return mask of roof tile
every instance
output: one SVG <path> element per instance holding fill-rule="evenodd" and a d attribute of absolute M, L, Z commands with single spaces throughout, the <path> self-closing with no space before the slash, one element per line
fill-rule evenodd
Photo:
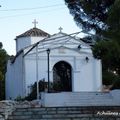
<path fill-rule="evenodd" d="M 31 36 L 36 37 L 44 37 L 49 36 L 49 34 L 45 32 L 40 29 L 36 28 L 33 28 L 31 29 L 16 37 L 16 39 L 22 37 L 31 37 L 29 36 L 33 37 Z"/>

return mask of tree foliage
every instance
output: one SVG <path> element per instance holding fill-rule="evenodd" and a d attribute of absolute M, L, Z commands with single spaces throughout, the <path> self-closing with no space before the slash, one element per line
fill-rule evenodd
<path fill-rule="evenodd" d="M 100 59 L 102 59 L 103 66 L 103 70 L 107 70 L 105 69 L 112 71 L 116 71 L 117 74 L 120 74 L 120 47 L 118 43 L 114 41 L 99 41 L 101 42 L 97 42 L 93 48 L 93 51 L 95 58 Z"/>
<path fill-rule="evenodd" d="M 2 43 L 0 43 L 0 70 L 4 75 L 6 71 L 6 65 L 8 58 L 7 51 L 6 53 L 5 49 L 2 48 Z"/>
<path fill-rule="evenodd" d="M 8 58 L 9 57 L 7 53 L 3 48 L 3 46 L 1 42 L 0 43 L 0 100 L 5 98 L 5 80 L 6 66 Z"/>
<path fill-rule="evenodd" d="M 98 59 L 102 59 L 103 73 L 103 84 L 107 84 L 105 85 L 111 84 L 113 85 L 113 89 L 118 88 L 120 88 L 120 28 L 120 0 L 65 0 L 66 3 L 69 9 L 71 14 L 73 15 L 74 19 L 77 23 L 80 26 L 85 30 L 89 31 L 90 30 L 95 30 L 98 36 L 103 36 L 103 38 L 100 42 L 99 39 L 93 47 L 93 51 L 94 57 Z"/>
<path fill-rule="evenodd" d="M 116 0 L 114 4 L 112 6 L 108 13 L 109 13 L 109 16 L 107 20 L 107 24 L 109 25 L 110 29 L 110 30 L 115 31 L 120 31 L 119 26 L 120 28 L 120 0 Z M 120 33 L 119 32 L 119 34 L 120 34 Z"/>
<path fill-rule="evenodd" d="M 112 6 L 108 13 L 109 13 L 109 16 L 107 20 L 107 25 L 108 23 L 109 28 L 105 33 L 106 36 L 115 41 L 117 41 L 117 42 L 120 46 L 120 28 L 119 30 L 120 26 L 120 0 L 116 0 L 114 4 Z"/>
<path fill-rule="evenodd" d="M 98 42 L 97 42 L 93 48 L 93 53 L 95 58 L 100 59 L 102 60 L 103 72 L 103 84 L 108 85 L 112 84 L 114 89 L 117 83 L 118 84 L 118 79 L 120 83 L 120 45 L 115 41 L 100 41 Z M 117 86 L 118 89 L 118 85 Z M 120 89 L 120 86 L 119 87 Z"/>
<path fill-rule="evenodd" d="M 65 0 L 65 2 L 69 9 L 71 14 L 73 15 L 74 19 L 79 26 L 86 30 L 90 30 L 93 29 L 98 33 L 99 31 L 99 34 L 101 30 L 105 30 L 107 27 L 106 20 L 108 17 L 108 12 L 110 8 L 113 4 L 115 0 Z"/>
<path fill-rule="evenodd" d="M 95 57 L 99 59 L 99 58 L 102 59 L 103 67 L 103 83 L 106 84 L 113 84 L 112 90 L 113 89 L 117 88 L 116 89 L 120 88 L 120 28 L 120 0 L 115 0 L 115 2 L 111 7 L 108 12 L 108 17 L 106 21 L 107 25 L 108 25 L 108 29 L 105 31 L 104 31 L 103 35 L 108 38 L 109 38 L 109 41 L 101 41 L 97 43 L 96 44 L 93 48 L 93 52 Z M 108 80 L 109 78 L 109 82 Z"/>

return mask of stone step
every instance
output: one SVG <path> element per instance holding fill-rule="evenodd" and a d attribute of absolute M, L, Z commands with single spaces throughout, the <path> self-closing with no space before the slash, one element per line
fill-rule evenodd
<path fill-rule="evenodd" d="M 49 111 L 47 112 L 52 111 L 84 111 L 97 110 L 101 110 L 105 109 L 103 110 L 115 109 L 119 109 L 120 107 L 120 106 L 106 106 L 108 107 L 102 106 L 98 106 L 100 107 L 94 106 L 86 106 L 76 107 L 72 106 L 74 107 L 35 107 L 21 108 L 16 108 L 15 112 L 29 112 L 29 111 L 33 112 L 40 111 L 38 112 L 45 111 Z"/>
<path fill-rule="evenodd" d="M 97 99 L 98 97 L 98 99 L 100 98 L 103 99 L 101 98 L 106 99 L 111 98 L 112 99 L 113 98 L 112 95 L 108 94 L 77 94 L 79 95 L 75 94 L 72 94 L 68 96 L 71 98 L 75 98 L 79 99 L 86 98 L 90 99 L 93 98 Z"/>
<path fill-rule="evenodd" d="M 76 99 L 72 98 L 74 99 L 68 99 L 63 103 L 66 105 L 70 104 L 68 105 L 71 106 L 75 106 L 80 105 L 78 106 L 82 105 L 83 107 L 83 105 L 88 106 L 93 105 L 91 106 L 99 105 L 97 106 L 104 105 L 113 105 L 117 104 L 113 102 L 113 99 Z"/>
<path fill-rule="evenodd" d="M 91 114 L 91 111 L 86 110 L 82 111 L 78 110 L 74 111 L 76 110 L 72 111 L 66 110 L 59 111 L 55 110 L 57 111 L 53 110 L 55 111 L 36 111 L 32 112 L 34 111 L 22 112 L 18 111 L 20 112 L 17 111 L 11 115 L 16 116 L 26 115 L 24 116 L 29 115 L 33 115 L 31 114 L 37 115 L 41 115 L 45 114 L 49 115 L 62 114 Z"/>
<path fill-rule="evenodd" d="M 96 106 L 98 107 L 93 106 L 89 106 L 85 107 L 86 106 L 82 107 L 58 107 L 48 108 L 50 107 L 43 108 L 39 107 L 41 108 L 18 108 L 12 113 L 13 114 L 9 116 L 8 120 L 83 120 L 81 119 L 90 120 L 86 118 L 88 118 L 97 117 L 99 118 L 100 116 L 97 115 L 97 112 L 100 111 L 114 111 L 114 110 L 120 113 L 120 107 L 115 107 L 115 106 L 110 107 L 98 106 L 100 107 Z M 116 116 L 119 117 L 120 117 L 120 116 Z"/>
<path fill-rule="evenodd" d="M 33 114 L 31 115 L 25 115 L 19 116 L 15 115 L 17 116 L 13 115 L 15 116 L 11 116 L 10 115 L 9 120 L 17 120 L 15 119 L 19 120 L 17 119 L 21 120 L 32 119 L 46 119 L 44 120 L 49 119 L 56 119 L 54 118 L 59 119 L 66 119 L 77 118 L 88 117 L 92 117 L 92 114 L 45 114 L 39 115 Z"/>
<path fill-rule="evenodd" d="M 69 97 L 70 100 L 102 100 L 100 101 L 105 100 L 106 101 L 107 100 L 111 100 L 113 99 L 109 97 L 105 98 L 97 97 L 98 98 L 91 97 L 93 98 L 85 97 L 86 98 L 80 97 Z M 68 98 L 67 97 L 67 99 L 68 99 Z"/>
<path fill-rule="evenodd" d="M 77 96 L 77 93 L 72 93 L 74 94 L 70 94 L 69 97 L 68 96 L 64 103 L 65 105 L 72 106 L 77 106 L 77 105 L 81 106 L 85 105 L 85 106 L 89 105 L 87 106 L 94 105 L 94 106 L 96 105 L 100 106 L 98 105 L 105 105 L 106 104 L 111 105 L 111 104 L 115 105 L 114 101 L 113 103 L 113 98 L 111 94 L 106 93 L 102 94 L 104 93 L 96 93 L 86 94 L 88 93 L 84 94 L 80 93 L 79 95 L 79 92 Z"/>
<path fill-rule="evenodd" d="M 33 109 L 34 110 L 30 109 L 32 110 L 25 110 L 27 111 L 23 110 L 15 110 L 17 111 L 12 114 L 13 115 L 27 115 L 25 114 L 30 115 L 34 113 L 35 114 L 40 114 L 38 115 L 45 114 L 60 114 L 58 113 L 62 114 L 61 113 L 63 114 L 66 113 L 64 114 L 69 113 L 71 114 L 76 113 L 83 113 L 81 114 L 86 113 L 91 113 L 91 111 L 84 109 L 70 109 L 72 110 L 67 109 L 63 109 L 59 110 L 60 109 L 52 110 L 43 110 L 45 111 L 37 110 L 37 111 Z"/>

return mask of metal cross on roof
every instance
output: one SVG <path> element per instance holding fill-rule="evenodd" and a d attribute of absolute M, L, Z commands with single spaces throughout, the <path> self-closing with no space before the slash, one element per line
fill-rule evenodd
<path fill-rule="evenodd" d="M 35 18 L 34 21 L 32 23 L 34 24 L 34 28 L 36 28 L 36 26 L 38 23 Z"/>
<path fill-rule="evenodd" d="M 59 31 L 62 32 L 63 28 L 61 27 L 60 26 Z"/>

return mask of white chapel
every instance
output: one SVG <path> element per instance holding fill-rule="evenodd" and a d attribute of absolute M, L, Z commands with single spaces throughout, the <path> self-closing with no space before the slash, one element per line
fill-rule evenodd
<path fill-rule="evenodd" d="M 31 29 L 18 36 L 15 38 L 16 46 L 16 56 L 12 59 L 9 60 L 7 65 L 6 80 L 6 99 L 14 99 L 18 97 L 19 96 L 23 97 L 27 96 L 30 92 L 30 86 L 34 84 L 36 82 L 41 80 L 45 80 L 45 82 L 49 82 L 58 85 L 59 89 L 54 91 L 59 92 L 82 92 L 86 91 L 90 92 L 101 91 L 102 83 L 102 78 L 101 61 L 97 59 L 94 58 L 92 53 L 91 46 L 71 34 L 69 34 L 63 33 L 61 27 L 59 32 L 55 34 L 51 35 L 48 33 L 42 30 L 35 27 Z"/>

